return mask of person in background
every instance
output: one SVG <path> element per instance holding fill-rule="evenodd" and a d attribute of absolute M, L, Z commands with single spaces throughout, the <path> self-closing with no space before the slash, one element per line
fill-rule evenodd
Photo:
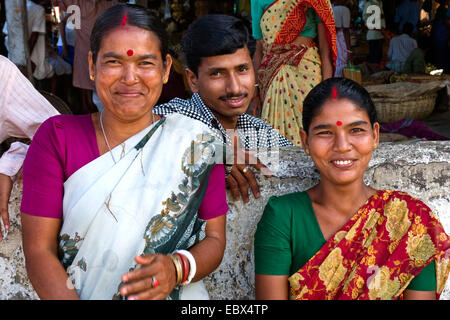
<path fill-rule="evenodd" d="M 381 0 L 367 0 L 364 5 L 363 10 L 362 17 L 365 24 L 368 29 L 366 35 L 366 39 L 369 44 L 369 54 L 367 58 L 367 61 L 371 69 L 375 70 L 379 69 L 379 65 L 383 57 L 383 52 L 384 36 L 382 31 L 386 26 L 384 16 L 383 5 Z M 375 22 L 376 26 L 368 25 L 368 20 L 371 15 L 380 12 L 380 18 L 379 25 L 377 19 L 370 19 L 369 22 Z M 369 11 L 369 7 L 374 6 L 378 7 L 380 11 Z"/>
<path fill-rule="evenodd" d="M 34 0 L 36 1 L 26 0 L 27 9 L 28 25 L 28 45 L 30 54 L 30 58 L 32 66 L 32 74 L 35 79 L 40 80 L 51 78 L 55 74 L 51 65 L 46 58 L 46 29 L 45 6 L 49 4 L 49 0 Z M 18 34 L 14 33 L 11 39 L 8 30 L 12 28 L 23 28 L 19 21 L 10 21 L 16 25 L 11 25 L 8 29 L 8 22 L 4 25 L 3 32 L 8 35 L 5 40 L 9 54 L 8 57 L 10 60 L 15 61 L 13 57 L 16 53 L 16 50 L 23 50 L 23 39 L 19 33 Z"/>
<path fill-rule="evenodd" d="M 320 182 L 308 190 L 270 198 L 255 232 L 255 281 L 256 299 L 351 300 L 393 300 L 402 297 L 407 300 L 433 300 L 439 298 L 450 272 L 450 240 L 438 218 L 427 205 L 404 192 L 389 190 L 377 190 L 365 184 L 364 175 L 374 150 L 378 147 L 380 126 L 376 117 L 376 110 L 368 92 L 354 81 L 344 78 L 333 78 L 324 81 L 314 88 L 305 99 L 302 136 L 304 152 L 310 155 L 320 174 Z"/>
<path fill-rule="evenodd" d="M 39 93 L 20 71 L 14 63 L 0 54 L 0 143 L 11 137 L 20 138 L 27 138 L 31 139 L 40 125 L 50 117 L 59 114 L 57 110 Z M 0 242 L 3 238 L 2 231 L 7 231 L 10 227 L 8 207 L 8 203 L 14 181 L 20 176 L 20 171 L 28 149 L 28 145 L 20 142 L 13 142 L 10 148 L 0 157 L 0 214 L 3 228 L 0 228 Z"/>
<path fill-rule="evenodd" d="M 397 31 L 402 33 L 405 22 L 411 23 L 413 27 L 412 33 L 415 34 L 417 31 L 417 26 L 420 20 L 420 11 L 421 11 L 419 6 L 416 2 L 416 0 L 403 0 L 400 4 L 396 9 L 395 14 L 394 21 L 397 26 Z"/>
<path fill-rule="evenodd" d="M 174 98 L 185 98 L 187 95 L 187 90 L 185 81 L 184 77 L 184 70 L 181 64 L 178 59 L 178 55 L 174 51 L 169 49 L 169 54 L 171 54 L 173 63 L 171 68 L 168 82 L 163 87 L 162 93 L 157 103 L 157 105 L 161 104 L 166 103 Z"/>
<path fill-rule="evenodd" d="M 160 115 L 179 113 L 201 121 L 208 125 L 216 134 L 218 139 L 233 150 L 244 150 L 256 153 L 291 145 L 293 145 L 265 122 L 246 113 L 255 91 L 255 77 L 251 57 L 248 46 L 249 40 L 249 34 L 244 22 L 240 19 L 226 15 L 215 14 L 205 16 L 193 22 L 189 27 L 182 40 L 182 48 L 187 64 L 186 74 L 190 88 L 194 93 L 190 99 L 173 99 L 167 103 L 154 107 L 154 113 Z M 261 170 L 266 166 L 257 161 L 250 165 L 238 158 L 233 164 L 227 166 L 226 182 L 235 200 L 242 198 L 245 204 L 249 201 L 249 187 L 256 198 L 260 197 L 258 184 L 254 175 L 252 169 Z"/>
<path fill-rule="evenodd" d="M 443 69 L 444 74 L 450 74 L 450 58 L 449 60 L 450 52 L 449 44 L 450 30 L 450 19 L 449 4 L 449 0 L 440 0 L 439 3 L 440 4 L 436 12 L 434 20 L 432 24 L 431 35 L 432 42 L 433 64 L 439 69 Z"/>
<path fill-rule="evenodd" d="M 403 65 L 402 72 L 408 74 L 425 74 L 426 70 L 426 57 L 429 47 L 427 42 L 424 37 L 418 39 L 417 43 L 418 47 L 413 50 L 408 57 Z"/>
<path fill-rule="evenodd" d="M 58 54 L 61 56 L 73 67 L 75 50 L 75 24 L 67 24 L 67 20 L 70 18 L 71 14 L 70 15 L 63 11 L 63 17 L 59 25 L 59 32 L 57 45 L 58 49 Z"/>
<path fill-rule="evenodd" d="M 50 39 L 47 39 L 46 48 L 46 59 L 52 67 L 54 74 L 49 80 L 49 91 L 53 94 L 62 98 L 65 102 L 69 102 L 69 91 L 71 87 L 72 70 L 72 66 L 60 55 L 58 53 L 55 47 L 50 43 Z"/>
<path fill-rule="evenodd" d="M 41 299 L 125 299 L 133 300 L 150 299 L 209 299 L 208 293 L 201 279 L 214 270 L 221 262 L 225 247 L 225 215 L 228 210 L 225 188 L 225 172 L 223 164 L 216 164 L 216 147 L 213 132 L 202 122 L 177 114 L 161 118 L 151 112 L 168 78 L 171 65 L 171 57 L 168 53 L 167 35 L 161 21 L 147 9 L 139 6 L 115 5 L 99 16 L 92 29 L 89 58 L 89 71 L 104 107 L 101 113 L 57 116 L 45 121 L 37 132 L 30 146 L 23 168 L 22 229 L 23 245 L 28 275 L 34 288 Z"/>
<path fill-rule="evenodd" d="M 252 27 L 253 36 L 256 41 L 256 48 L 253 60 L 259 86 L 259 93 L 252 106 L 259 106 L 262 110 L 252 110 L 253 115 L 260 117 L 296 146 L 301 146 L 301 141 L 299 133 L 302 127 L 302 116 L 303 100 L 311 89 L 323 80 L 332 77 L 334 73 L 333 66 L 337 56 L 336 32 L 332 9 L 329 0 L 313 0 L 309 1 L 301 0 L 278 1 L 268 0 L 251 0 Z"/>
<path fill-rule="evenodd" d="M 350 26 L 351 14 L 349 8 L 345 6 L 345 0 L 335 0 L 333 4 L 333 10 L 335 22 L 336 30 L 337 54 L 336 63 L 336 67 L 334 77 L 343 77 L 343 70 L 351 59 L 351 53 L 350 30 Z"/>
<path fill-rule="evenodd" d="M 411 37 L 413 29 L 413 25 L 407 21 L 403 26 L 402 34 L 396 36 L 391 39 L 389 45 L 388 56 L 390 59 L 386 65 L 387 68 L 395 72 L 399 73 L 403 73 L 403 67 L 405 62 L 413 51 L 413 50 L 417 48 L 417 41 Z"/>

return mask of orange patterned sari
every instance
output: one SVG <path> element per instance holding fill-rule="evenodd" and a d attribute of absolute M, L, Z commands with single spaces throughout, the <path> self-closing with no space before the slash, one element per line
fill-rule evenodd
<path fill-rule="evenodd" d="M 306 23 L 306 11 L 309 7 L 313 8 L 324 25 L 326 30 L 326 36 L 331 50 L 333 62 L 335 61 L 337 52 L 335 24 L 332 9 L 329 0 L 278 0 L 271 4 L 265 11 L 260 22 L 263 35 L 263 56 L 258 73 L 258 81 L 260 88 L 260 98 L 263 103 L 263 109 L 261 118 L 297 146 L 301 145 L 299 131 L 302 127 L 302 108 L 304 99 L 311 89 L 321 81 L 321 61 L 318 48 L 314 43 L 308 48 L 300 48 L 290 43 L 300 35 Z"/>
<path fill-rule="evenodd" d="M 422 202 L 402 192 L 382 190 L 371 197 L 347 223 L 299 270 L 289 278 L 290 288 L 290 299 L 312 300 L 329 299 L 396 299 L 400 297 L 412 279 L 431 261 L 436 260 L 437 297 L 441 294 L 450 271 L 450 239 L 445 232 L 436 215 Z"/>

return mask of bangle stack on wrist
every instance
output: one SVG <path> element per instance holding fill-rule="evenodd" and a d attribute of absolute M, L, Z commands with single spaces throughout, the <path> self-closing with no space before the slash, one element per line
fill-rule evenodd
<path fill-rule="evenodd" d="M 181 261 L 182 261 L 183 269 L 183 275 L 181 283 L 182 284 L 187 280 L 188 272 L 187 274 L 188 266 L 188 262 L 186 257 L 181 254 L 177 252 L 174 253 L 174 254 L 180 257 Z"/>
<path fill-rule="evenodd" d="M 172 260 L 174 267 L 175 265 L 176 281 L 175 286 L 181 285 L 184 286 L 190 283 L 194 277 L 197 270 L 197 266 L 195 262 L 194 256 L 187 250 L 178 250 L 171 254 L 166 255 Z"/>
<path fill-rule="evenodd" d="M 196 262 L 193 256 L 189 251 L 185 250 L 178 250 L 174 252 L 177 253 L 178 253 L 184 256 L 189 262 L 190 269 L 189 270 L 189 274 L 187 277 L 186 281 L 182 282 L 181 285 L 186 285 L 190 283 L 194 277 L 196 273 Z"/>
<path fill-rule="evenodd" d="M 180 285 L 184 286 L 190 283 L 194 277 L 196 272 L 196 264 L 195 260 L 193 256 L 189 251 L 185 250 L 177 250 L 172 254 L 168 254 L 174 264 L 176 271 L 176 286 Z M 189 262 L 189 268 L 188 267 Z"/>
<path fill-rule="evenodd" d="M 174 264 L 176 271 L 176 284 L 175 286 L 179 285 L 181 283 L 183 275 L 181 274 L 183 273 L 182 266 L 178 258 L 175 256 L 171 254 L 167 255 L 169 256 Z"/>

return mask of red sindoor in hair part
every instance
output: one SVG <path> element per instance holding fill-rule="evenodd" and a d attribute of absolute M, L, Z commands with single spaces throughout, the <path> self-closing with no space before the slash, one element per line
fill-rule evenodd
<path fill-rule="evenodd" d="M 337 99 L 337 89 L 335 87 L 332 89 L 332 93 L 333 99 Z"/>

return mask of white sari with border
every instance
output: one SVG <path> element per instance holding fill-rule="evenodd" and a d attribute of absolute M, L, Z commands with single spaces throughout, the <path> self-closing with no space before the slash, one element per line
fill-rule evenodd
<path fill-rule="evenodd" d="M 199 121 L 177 114 L 172 114 L 145 129 L 112 150 L 115 159 L 119 159 L 115 164 L 110 153 L 106 153 L 78 170 L 64 183 L 63 222 L 59 237 L 59 250 L 61 261 L 68 273 L 70 282 L 68 285 L 73 285 L 81 299 L 124 299 L 119 292 L 122 275 L 137 267 L 133 259 L 139 254 L 170 253 L 178 249 L 187 249 L 203 239 L 205 222 L 199 219 L 197 213 L 205 192 L 210 172 L 215 163 L 216 148 L 214 136 L 208 127 Z M 202 280 L 183 287 L 177 286 L 168 298 L 177 299 L 210 299 Z"/>

